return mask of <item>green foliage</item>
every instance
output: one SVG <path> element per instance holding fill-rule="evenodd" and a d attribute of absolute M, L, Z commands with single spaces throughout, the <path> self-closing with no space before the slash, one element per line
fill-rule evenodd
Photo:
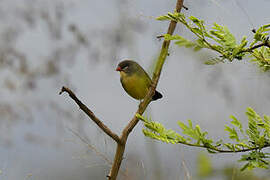
<path fill-rule="evenodd" d="M 205 46 L 199 42 L 193 42 L 184 38 L 184 37 L 177 35 L 172 36 L 168 34 L 166 34 L 164 35 L 165 39 L 170 40 L 175 40 L 175 44 L 179 46 L 183 46 L 187 48 L 192 48 L 195 50 L 193 51 L 197 51 L 203 48 Z"/>
<path fill-rule="evenodd" d="M 264 72 L 269 70 L 270 68 L 270 49 L 265 47 L 261 47 L 261 48 L 253 50 L 252 54 L 251 52 L 251 58 L 252 56 L 251 62 L 253 62 L 260 68 L 264 71 Z"/>
<path fill-rule="evenodd" d="M 146 129 L 143 129 L 143 132 L 145 136 L 164 142 L 174 144 L 180 142 L 185 142 L 185 139 L 180 135 L 174 131 L 170 129 L 168 130 L 161 124 L 160 123 L 149 120 L 146 118 L 138 114 L 136 114 L 137 118 L 138 118 L 144 121 L 144 126 L 145 124 Z"/>
<path fill-rule="evenodd" d="M 214 65 L 220 63 L 224 63 L 224 59 L 226 58 L 212 58 L 212 59 L 205 61 L 204 64 L 209 65 Z"/>
<path fill-rule="evenodd" d="M 226 125 L 225 126 L 225 131 L 228 131 L 229 133 L 230 140 L 231 139 L 233 139 L 237 141 L 238 142 L 239 142 L 239 138 L 236 130 L 234 129 L 236 128 L 232 128 Z"/>
<path fill-rule="evenodd" d="M 248 117 L 248 125 L 249 127 L 246 132 L 252 144 L 256 144 L 257 145 L 261 148 L 262 147 L 266 145 L 264 144 L 269 144 L 270 130 L 269 116 L 264 115 L 264 117 L 263 118 L 258 115 L 253 109 L 249 108 L 248 107 L 248 111 L 246 113 Z"/>
<path fill-rule="evenodd" d="M 188 143 L 189 141 L 190 143 L 191 139 L 196 140 L 196 143 L 194 144 L 198 145 L 202 144 L 206 147 L 210 147 L 213 142 L 213 140 L 209 139 L 206 138 L 207 132 L 202 132 L 200 126 L 198 125 L 197 124 L 194 128 L 191 120 L 188 120 L 188 125 L 186 125 L 183 123 L 179 121 L 178 122 L 179 127 L 182 129 L 182 133 L 188 136 L 187 137 L 186 139 Z"/>
<path fill-rule="evenodd" d="M 173 144 L 177 144 L 179 143 L 191 146 L 206 148 L 210 153 L 227 153 L 242 152 L 251 151 L 247 154 L 241 156 L 243 157 L 239 160 L 246 162 L 242 169 L 243 170 L 256 168 L 254 167 L 264 168 L 268 167 L 268 162 L 267 160 L 269 157 L 267 153 L 262 152 L 262 149 L 270 146 L 270 116 L 265 115 L 262 117 L 255 112 L 252 108 L 247 108 L 246 114 L 248 119 L 248 128 L 244 130 L 241 122 L 234 116 L 230 116 L 231 120 L 230 125 L 225 125 L 225 131 L 227 131 L 231 142 L 224 142 L 223 139 L 217 140 L 216 142 L 207 136 L 208 133 L 206 131 L 202 131 L 199 125 L 193 125 L 190 119 L 187 124 L 182 122 L 178 121 L 178 124 L 183 133 L 180 134 L 170 129 L 167 130 L 162 124 L 148 119 L 148 118 L 137 114 L 137 118 L 141 119 L 144 123 L 145 129 L 143 129 L 143 133 L 148 137 L 164 142 Z"/>
<path fill-rule="evenodd" d="M 268 40 L 270 28 L 270 24 L 265 25 L 260 27 L 254 34 L 253 41 L 249 43 L 246 38 L 246 36 L 242 37 L 241 42 L 237 43 L 235 36 L 231 33 L 227 27 L 214 23 L 212 27 L 208 30 L 207 26 L 203 23 L 205 22 L 191 15 L 188 19 L 183 14 L 174 12 L 176 13 L 169 13 L 166 15 L 158 17 L 157 20 L 165 21 L 171 20 L 182 23 L 189 30 L 196 36 L 196 40 L 189 40 L 179 35 L 173 35 L 173 36 L 166 34 L 164 36 L 166 40 L 172 40 L 180 47 L 192 48 L 196 51 L 200 50 L 204 48 L 210 49 L 220 54 L 220 56 L 206 61 L 205 64 L 209 65 L 213 65 L 222 62 L 226 59 L 231 62 L 235 59 L 242 60 L 244 56 L 248 54 L 253 58 L 251 61 L 256 63 L 264 72 L 270 69 L 270 43 Z M 262 46 L 268 47 L 266 48 Z"/>
<path fill-rule="evenodd" d="M 267 169 L 268 167 L 269 161 L 266 161 L 265 159 L 270 157 L 269 154 L 270 153 L 264 153 L 260 151 L 252 151 L 246 155 L 242 155 L 242 158 L 238 161 L 242 161 L 247 162 L 241 169 L 241 171 L 246 170 L 244 169 L 248 169 L 250 170 L 257 167 L 259 168 L 263 168 Z"/>
<path fill-rule="evenodd" d="M 266 32 L 270 31 L 270 24 L 266 24 L 268 25 L 264 25 L 260 27 L 257 31 L 255 31 L 253 39 L 254 39 L 253 41 L 250 45 L 250 47 L 251 47 L 257 43 L 258 42 L 262 42 L 266 40 L 267 40 L 267 39 L 269 35 L 270 34 Z"/>

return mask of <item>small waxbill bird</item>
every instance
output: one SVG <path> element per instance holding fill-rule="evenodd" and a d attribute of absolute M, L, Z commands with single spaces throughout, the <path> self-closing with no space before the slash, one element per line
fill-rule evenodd
<path fill-rule="evenodd" d="M 120 80 L 123 87 L 126 92 L 132 97 L 138 100 L 142 100 L 147 94 L 152 82 L 150 77 L 140 65 L 134 61 L 130 60 L 125 60 L 121 62 L 120 62 L 115 70 L 120 72 Z M 156 100 L 162 98 L 162 94 L 157 91 L 155 91 L 155 93 L 152 98 L 152 100 Z"/>

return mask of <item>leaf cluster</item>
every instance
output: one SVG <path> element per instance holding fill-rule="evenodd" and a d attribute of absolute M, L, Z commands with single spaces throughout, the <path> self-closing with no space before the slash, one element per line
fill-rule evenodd
<path fill-rule="evenodd" d="M 166 129 L 162 124 L 154 121 L 146 117 L 137 114 L 137 118 L 141 119 L 144 123 L 144 127 L 143 131 L 144 135 L 153 139 L 164 142 L 174 144 L 184 144 L 190 146 L 205 148 L 211 153 L 228 153 L 245 152 L 249 152 L 248 154 L 244 154 L 240 160 L 246 162 L 242 169 L 243 170 L 247 169 L 252 169 L 256 167 L 263 168 L 267 168 L 269 155 L 267 153 L 263 152 L 262 149 L 270 146 L 270 116 L 265 115 L 262 117 L 255 112 L 252 108 L 247 108 L 246 115 L 248 119 L 248 127 L 244 129 L 241 122 L 234 116 L 230 116 L 231 120 L 230 125 L 225 125 L 225 130 L 228 134 L 231 142 L 224 142 L 222 138 L 216 141 L 206 136 L 209 134 L 205 131 L 202 131 L 199 125 L 193 125 L 190 119 L 187 124 L 180 121 L 177 123 L 182 132 L 181 134 L 174 131 L 170 129 Z"/>
<path fill-rule="evenodd" d="M 257 31 L 255 30 L 252 42 L 248 42 L 246 36 L 242 37 L 240 42 L 238 43 L 235 37 L 229 30 L 226 26 L 224 26 L 214 23 L 210 29 L 205 25 L 204 21 L 197 18 L 193 16 L 186 18 L 184 14 L 175 12 L 173 13 L 169 13 L 166 15 L 158 17 L 157 20 L 163 21 L 167 20 L 168 21 L 172 20 L 181 23 L 196 36 L 196 40 L 191 40 L 187 39 L 182 36 L 178 35 L 171 35 L 165 34 L 164 36 L 166 40 L 172 40 L 180 47 L 193 48 L 195 52 L 205 48 L 210 49 L 220 54 L 219 56 L 205 62 L 205 64 L 210 65 L 216 64 L 227 60 L 231 62 L 235 59 L 239 60 L 243 59 L 245 55 L 249 55 L 253 58 L 251 61 L 255 63 L 264 71 L 269 70 L 270 64 L 270 43 L 268 40 L 270 28 L 270 24 L 265 25 L 260 27 Z"/>
<path fill-rule="evenodd" d="M 251 62 L 253 62 L 260 68 L 264 71 L 264 72 L 269 70 L 270 68 L 270 48 L 262 47 L 260 49 L 256 49 L 252 51 L 251 58 L 252 56 Z"/>

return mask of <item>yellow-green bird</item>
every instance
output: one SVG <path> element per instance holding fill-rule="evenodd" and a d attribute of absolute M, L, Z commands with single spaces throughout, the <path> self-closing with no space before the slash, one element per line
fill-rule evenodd
<path fill-rule="evenodd" d="M 134 61 L 130 60 L 125 60 L 121 62 L 120 62 L 115 70 L 120 72 L 120 80 L 123 87 L 128 94 L 132 97 L 138 100 L 142 100 L 147 94 L 152 82 L 149 76 L 145 71 L 139 64 Z M 162 98 L 162 94 L 157 91 L 156 90 L 154 96 L 153 94 L 152 100 L 156 100 Z"/>

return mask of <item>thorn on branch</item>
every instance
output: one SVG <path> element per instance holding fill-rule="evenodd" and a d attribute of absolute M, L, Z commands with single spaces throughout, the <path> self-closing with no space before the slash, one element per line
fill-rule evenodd
<path fill-rule="evenodd" d="M 65 93 L 66 89 L 66 87 L 65 89 L 64 85 L 59 93 L 60 96 L 64 91 Z"/>
<path fill-rule="evenodd" d="M 188 7 L 187 7 L 183 5 L 182 7 L 186 10 L 188 10 Z"/>
<path fill-rule="evenodd" d="M 159 40 L 160 40 L 165 37 L 163 36 L 165 35 L 160 35 L 155 37 Z"/>

